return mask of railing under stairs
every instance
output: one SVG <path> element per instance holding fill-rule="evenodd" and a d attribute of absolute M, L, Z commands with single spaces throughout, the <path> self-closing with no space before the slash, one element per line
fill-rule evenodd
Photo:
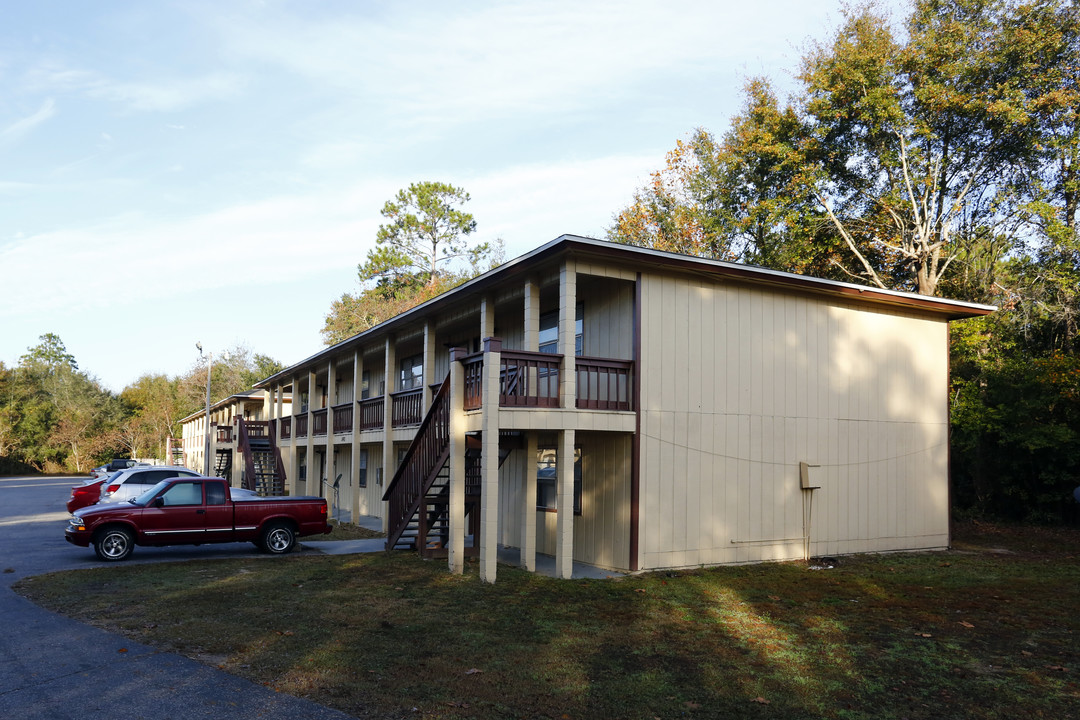
<path fill-rule="evenodd" d="M 219 448 L 216 453 L 214 470 L 215 476 L 228 479 L 232 468 L 233 451 L 230 449 L 221 449 Z"/>
<path fill-rule="evenodd" d="M 283 462 L 275 442 L 268 430 L 268 423 L 261 421 L 247 421 L 241 418 L 236 418 L 238 447 L 244 459 L 245 469 L 244 487 L 264 496 L 278 496 L 284 494 L 285 475 Z"/>

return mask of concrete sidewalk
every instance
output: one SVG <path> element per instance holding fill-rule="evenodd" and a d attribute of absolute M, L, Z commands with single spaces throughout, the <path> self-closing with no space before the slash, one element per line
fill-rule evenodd
<path fill-rule="evenodd" d="M 340 541 L 302 541 L 302 546 L 330 555 L 340 555 L 385 551 L 385 539 L 379 538 Z M 574 561 L 572 572 L 572 579 L 604 579 L 621 577 L 625 574 Z M 536 557 L 536 573 L 550 577 L 556 577 L 555 557 L 538 553 Z M 520 553 L 519 549 L 499 545 L 498 551 L 498 563 L 511 566 L 519 567 Z M 378 532 L 382 531 L 381 519 L 370 516 L 359 516 L 356 525 Z M 342 511 L 339 516 L 340 522 L 350 522 L 348 511 Z"/>

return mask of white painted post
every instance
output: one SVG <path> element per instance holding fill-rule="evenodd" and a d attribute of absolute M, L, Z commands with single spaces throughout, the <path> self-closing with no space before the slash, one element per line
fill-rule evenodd
<path fill-rule="evenodd" d="M 569 429 L 560 432 L 557 462 L 558 483 L 557 494 L 557 540 L 556 555 L 557 577 L 567 579 L 572 578 L 573 564 L 574 496 L 574 458 L 575 430 Z"/>
<path fill-rule="evenodd" d="M 520 566 L 527 571 L 535 572 L 536 550 L 536 521 L 537 517 L 536 494 L 538 467 L 537 463 L 538 447 L 537 433 L 531 431 L 527 433 L 524 465 L 525 469 L 521 513 Z"/>
<path fill-rule="evenodd" d="M 386 338 L 384 356 L 385 371 L 384 394 L 383 453 L 383 485 L 382 489 L 383 493 L 392 480 L 397 468 L 396 459 L 394 455 L 393 432 L 393 407 L 391 393 L 395 390 L 396 376 L 396 338 L 392 335 Z M 389 531 L 388 522 L 388 501 L 381 501 L 381 507 L 382 529 L 384 533 Z"/>
<path fill-rule="evenodd" d="M 482 397 L 481 513 L 480 520 L 480 578 L 485 582 L 494 583 L 496 579 L 497 564 L 499 496 L 499 483 L 500 377 L 502 340 L 489 337 L 484 339 L 484 357 Z"/>
<path fill-rule="evenodd" d="M 453 348 L 451 352 L 450 371 L 450 381 L 449 434 L 450 441 L 449 462 L 449 527 L 448 568 L 451 573 L 462 574 L 464 570 L 464 547 L 466 528 L 464 508 L 465 500 L 465 451 L 466 439 L 464 409 L 464 370 L 459 359 L 468 354 L 465 348 Z"/>

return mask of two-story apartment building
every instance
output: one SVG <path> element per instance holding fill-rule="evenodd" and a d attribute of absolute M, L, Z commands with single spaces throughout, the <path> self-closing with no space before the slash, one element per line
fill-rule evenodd
<path fill-rule="evenodd" d="M 565 235 L 389 321 L 320 352 L 261 382 L 270 432 L 280 450 L 290 493 L 322 494 L 334 485 L 351 513 L 383 517 L 390 547 L 411 544 L 430 554 L 447 554 L 451 570 L 461 571 L 466 552 L 479 553 L 481 577 L 494 582 L 497 546 L 519 547 L 522 566 L 533 569 L 537 552 L 555 556 L 558 575 L 569 578 L 573 561 L 630 571 L 874 551 L 941 548 L 949 544 L 948 415 L 948 321 L 989 313 L 994 308 L 829 281 Z"/>
<path fill-rule="evenodd" d="M 263 455 L 277 456 L 268 439 L 266 416 L 270 407 L 268 392 L 260 390 L 252 390 L 227 397 L 211 405 L 208 418 L 205 409 L 195 412 L 181 420 L 182 430 L 181 444 L 184 461 L 189 468 L 201 472 L 206 468 L 206 457 L 209 452 L 211 473 L 229 480 L 233 486 L 245 486 L 255 489 L 257 485 L 264 485 L 268 494 L 285 489 L 274 482 L 259 482 Z M 282 396 L 279 415 L 291 412 L 291 396 Z M 263 452 L 260 442 L 268 447 Z M 253 465 L 249 471 L 248 460 Z"/>

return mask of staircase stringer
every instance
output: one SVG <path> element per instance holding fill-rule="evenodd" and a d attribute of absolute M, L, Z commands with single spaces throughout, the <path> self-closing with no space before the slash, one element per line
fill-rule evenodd
<path fill-rule="evenodd" d="M 417 513 L 424 498 L 448 460 L 450 448 L 449 427 L 449 372 L 435 396 L 402 462 L 383 495 L 383 500 L 388 502 L 388 528 L 386 548 L 392 549 Z"/>
<path fill-rule="evenodd" d="M 245 475 L 243 483 L 244 488 L 253 491 L 256 489 L 256 472 L 253 454 L 250 447 L 246 424 L 243 418 L 237 417 L 237 447 L 243 457 L 245 470 Z"/>

